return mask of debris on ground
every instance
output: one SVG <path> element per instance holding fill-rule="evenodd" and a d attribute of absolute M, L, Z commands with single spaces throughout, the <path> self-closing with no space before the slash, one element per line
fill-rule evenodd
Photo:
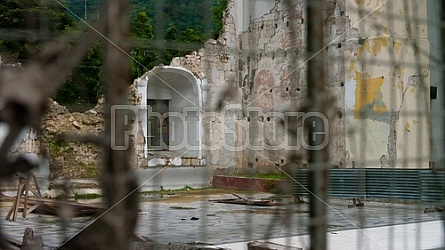
<path fill-rule="evenodd" d="M 215 199 L 209 200 L 210 202 L 223 203 L 235 204 L 244 205 L 263 206 L 279 206 L 284 204 L 277 202 L 273 199 L 257 199 L 253 200 L 245 198 L 237 194 L 233 193 L 232 194 L 237 198 L 219 199 Z"/>
<path fill-rule="evenodd" d="M 424 213 L 439 212 L 443 212 L 443 207 L 440 207 L 435 206 L 431 207 L 428 207 L 424 209 Z"/>
<path fill-rule="evenodd" d="M 167 243 L 160 243 L 155 241 L 148 237 L 134 235 L 132 241 L 130 249 L 133 250 L 227 250 L 229 249 L 218 247 L 213 245 L 200 242 L 182 243 L 177 242 Z"/>
<path fill-rule="evenodd" d="M 303 248 L 294 247 L 282 245 L 270 242 L 264 242 L 256 241 L 252 241 L 247 244 L 248 250 L 302 250 Z"/>
<path fill-rule="evenodd" d="M 22 243 L 21 250 L 43 250 L 43 241 L 42 236 L 34 236 L 34 234 L 33 229 L 28 227 L 28 228 L 25 229 Z"/>

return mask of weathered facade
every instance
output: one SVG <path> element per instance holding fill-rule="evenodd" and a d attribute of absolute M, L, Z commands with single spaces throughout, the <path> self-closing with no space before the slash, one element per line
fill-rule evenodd
<path fill-rule="evenodd" d="M 148 166 L 160 164 L 189 165 L 180 159 L 194 159 L 196 163 L 218 168 L 269 170 L 295 160 L 305 163 L 305 140 L 304 129 L 297 117 L 307 110 L 306 62 L 311 59 L 306 55 L 305 18 L 303 1 L 246 1 L 229 1 L 222 34 L 218 40 L 209 40 L 203 49 L 182 58 L 175 58 L 169 66 L 157 67 L 135 81 L 143 105 L 164 103 L 164 112 L 175 112 L 158 136 L 166 139 L 166 145 L 150 145 L 153 120 L 149 122 L 150 111 L 138 112 L 144 134 L 144 151 Z M 324 133 L 328 134 L 331 165 L 339 167 L 371 167 L 428 168 L 431 162 L 443 161 L 443 120 L 430 117 L 431 111 L 438 111 L 443 101 L 440 71 L 431 67 L 430 49 L 439 55 L 440 30 L 433 25 L 440 20 L 440 1 L 417 2 L 416 13 L 405 13 L 410 10 L 402 0 L 385 3 L 378 1 L 331 0 L 325 7 L 326 53 L 328 60 L 326 93 L 320 93 L 326 100 L 329 111 L 316 117 L 329 122 Z M 438 89 L 436 99 L 430 99 L 430 88 L 434 84 Z M 184 116 L 175 122 L 173 116 Z"/>
<path fill-rule="evenodd" d="M 346 134 L 349 159 L 361 162 L 363 158 L 369 162 L 360 165 L 370 166 L 408 168 L 428 168 L 430 159 L 430 152 L 444 145 L 433 145 L 434 137 L 443 137 L 443 132 L 430 137 L 431 128 L 438 126 L 437 121 L 430 124 L 431 103 L 436 102 L 443 102 L 442 96 L 437 100 L 430 99 L 430 85 L 438 85 L 437 79 L 432 79 L 430 52 L 430 44 L 433 34 L 429 29 L 434 29 L 434 25 L 428 25 L 434 20 L 439 21 L 440 16 L 433 12 L 434 8 L 440 9 L 440 3 L 436 1 L 417 3 L 415 13 L 409 11 L 404 1 L 393 1 L 390 7 L 383 5 L 377 1 L 363 1 L 363 6 L 358 6 L 348 2 L 351 6 L 347 11 L 351 23 L 358 23 L 353 36 L 349 35 L 346 41 L 345 60 L 345 105 L 349 114 L 347 118 L 347 130 L 356 130 L 355 134 Z M 359 21 L 368 13 L 370 13 L 364 24 Z M 360 8 L 360 11 L 352 11 L 355 9 Z"/>
<path fill-rule="evenodd" d="M 302 124 L 309 125 L 312 121 L 323 122 L 325 129 L 316 136 L 323 136 L 325 144 L 321 145 L 329 147 L 331 165 L 339 168 L 368 167 L 427 168 L 431 165 L 443 163 L 444 141 L 444 123 L 443 114 L 444 102 L 443 75 L 436 61 L 440 61 L 442 34 L 439 26 L 443 5 L 440 0 L 434 0 L 416 3 L 415 12 L 402 0 L 388 2 L 365 0 L 330 0 L 325 7 L 325 33 L 327 64 L 327 89 L 319 94 L 326 100 L 327 112 L 313 115 L 307 102 L 306 64 L 311 58 L 306 53 L 306 20 L 303 1 L 293 0 L 252 0 L 232 1 L 228 5 L 220 38 L 208 41 L 203 48 L 184 57 L 173 59 L 170 66 L 157 66 L 133 82 L 130 101 L 140 106 L 130 108 L 135 112 L 133 131 L 129 132 L 129 142 L 133 146 L 132 165 L 145 168 L 161 165 L 184 166 L 207 166 L 213 169 L 225 169 L 229 171 L 273 171 L 291 162 L 305 163 L 308 136 Z M 70 112 L 51 102 L 49 113 L 45 119 L 45 132 L 52 140 L 42 140 L 31 131 L 24 133 L 13 153 L 29 152 L 50 155 L 52 166 L 62 166 L 77 163 L 85 165 L 79 177 L 91 175 L 85 169 L 97 169 L 100 153 L 91 145 L 68 143 L 60 145 L 50 137 L 62 132 L 94 134 L 103 131 L 100 106 L 83 114 Z M 9 130 L 0 124 L 0 142 Z"/>

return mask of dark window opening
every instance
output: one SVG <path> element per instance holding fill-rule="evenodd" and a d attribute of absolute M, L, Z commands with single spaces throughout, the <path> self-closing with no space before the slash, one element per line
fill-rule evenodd
<path fill-rule="evenodd" d="M 152 108 L 148 110 L 148 133 L 148 150 L 169 150 L 169 119 L 168 115 L 169 109 L 169 100 L 152 100 L 148 99 L 147 104 Z"/>

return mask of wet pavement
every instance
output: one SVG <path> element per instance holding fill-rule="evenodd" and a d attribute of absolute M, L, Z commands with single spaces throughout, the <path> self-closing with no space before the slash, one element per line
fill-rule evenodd
<path fill-rule="evenodd" d="M 233 194 L 218 192 L 205 195 L 194 192 L 190 194 L 170 194 L 161 199 L 157 196 L 142 196 L 139 217 L 136 233 L 141 236 L 146 236 L 161 243 L 180 242 L 184 243 L 197 242 L 212 244 L 225 244 L 255 240 L 263 240 L 293 236 L 304 235 L 308 233 L 309 217 L 309 204 L 295 204 L 292 197 L 276 200 L 287 205 L 266 207 L 209 202 L 209 200 L 217 199 L 234 198 Z M 374 202 L 365 202 L 364 207 L 358 207 L 348 208 L 348 204 L 352 204 L 351 200 L 330 200 L 328 207 L 328 230 L 332 232 L 361 228 L 370 228 L 394 225 L 441 220 L 441 214 L 437 212 L 423 213 L 427 205 L 417 204 L 397 204 Z M 9 237 L 21 242 L 24 230 L 27 226 L 33 228 L 36 235 L 41 235 L 47 249 L 55 248 L 65 239 L 69 238 L 88 224 L 93 219 L 86 217 L 73 219 L 68 223 L 67 232 L 63 232 L 61 224 L 57 217 L 33 214 L 28 215 L 28 219 L 21 218 L 21 212 L 15 222 L 3 220 L 1 224 L 4 233 Z M 240 193 L 244 198 L 253 199 L 270 198 L 273 194 L 259 193 Z M 1 209 L 3 219 L 9 209 L 6 203 Z"/>
<path fill-rule="evenodd" d="M 207 202 L 207 200 L 217 198 L 209 195 L 208 199 L 185 203 L 176 203 L 171 201 L 167 203 L 145 203 L 142 207 L 137 233 L 148 236 L 154 240 L 165 243 L 172 242 L 200 242 L 212 244 L 221 244 L 240 241 L 261 240 L 307 234 L 309 222 L 309 204 L 292 204 L 283 206 L 265 207 Z M 437 220 L 441 219 L 441 213 L 424 213 L 425 205 L 407 204 L 396 204 L 373 202 L 366 202 L 364 207 L 348 208 L 348 204 L 353 204 L 348 200 L 331 200 L 328 209 L 328 230 L 332 231 L 341 230 L 363 228 Z M 258 194 L 251 198 L 259 199 L 271 197 L 270 194 Z M 234 198 L 229 194 L 218 197 L 221 198 Z M 291 202 L 293 199 L 288 199 L 283 202 Z"/>
<path fill-rule="evenodd" d="M 8 221 L 4 219 L 9 209 L 3 208 L 1 210 L 1 220 L 2 234 L 9 239 L 13 240 L 15 242 L 21 243 L 25 228 L 29 227 L 33 229 L 35 236 L 42 236 L 45 249 L 53 249 L 60 245 L 63 241 L 76 233 L 87 225 L 92 220 L 88 217 L 81 217 L 72 219 L 64 229 L 61 222 L 57 216 L 41 215 L 31 213 L 27 217 L 29 218 L 23 218 L 21 213 L 18 214 L 16 221 Z"/>

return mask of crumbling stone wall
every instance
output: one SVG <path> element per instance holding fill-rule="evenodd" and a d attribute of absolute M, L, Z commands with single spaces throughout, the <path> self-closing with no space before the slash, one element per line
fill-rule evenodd
<path fill-rule="evenodd" d="M 243 26 L 237 24 L 246 18 L 236 11 L 243 7 L 242 2 L 229 1 L 222 34 L 218 40 L 209 40 L 203 49 L 185 57 L 173 59 L 172 65 L 184 67 L 207 80 L 209 87 L 207 98 L 204 102 L 205 111 L 222 111 L 215 119 L 203 120 L 204 138 L 203 144 L 215 146 L 212 150 L 207 151 L 207 163 L 216 168 L 227 168 L 238 169 L 257 168 L 258 171 L 270 171 L 289 162 L 289 155 L 298 152 L 304 161 L 304 149 L 295 150 L 297 139 L 288 133 L 279 114 L 285 111 L 305 111 L 307 88 L 305 76 L 306 69 L 305 62 L 305 21 L 303 1 L 277 1 L 272 9 L 258 11 L 265 14 L 250 20 L 247 30 L 243 30 Z M 344 99 L 344 73 L 342 59 L 331 64 L 327 73 L 329 90 L 327 94 L 332 100 L 325 104 L 332 106 L 332 112 L 324 115 L 329 117 L 331 141 L 330 145 L 332 165 L 345 166 Z M 345 16 L 342 1 L 330 1 L 326 11 L 327 40 L 331 40 L 344 31 Z M 328 56 L 342 58 L 342 47 L 333 44 L 327 49 Z M 238 149 L 232 150 L 216 145 L 222 141 Z M 295 121 L 286 121 L 291 128 L 301 126 Z M 293 148 L 280 143 L 290 138 Z M 228 104 L 235 105 L 233 109 L 224 109 Z"/>
<path fill-rule="evenodd" d="M 305 135 L 288 133 L 279 123 L 284 121 L 275 112 L 291 111 L 302 112 L 308 112 L 306 95 L 307 97 L 306 64 L 307 60 L 305 35 L 306 23 L 303 1 L 276 1 L 275 7 L 268 13 L 250 22 L 248 31 L 241 32 L 240 46 L 241 54 L 238 64 L 241 70 L 238 76 L 238 85 L 243 91 L 243 108 L 259 107 L 264 114 L 250 116 L 250 126 L 263 130 L 260 136 L 253 135 L 258 144 L 263 143 L 271 146 L 280 145 L 280 141 L 288 137 L 289 141 L 303 139 Z M 341 48 L 334 44 L 326 48 L 326 55 L 329 59 L 326 75 L 327 85 L 327 93 L 318 93 L 325 98 L 328 112 L 323 114 L 329 119 L 330 149 L 330 160 L 332 165 L 344 165 L 345 158 L 343 105 L 344 101 L 344 81 Z M 277 147 L 277 149 L 251 150 L 247 152 L 247 162 L 259 166 L 282 165 L 287 163 L 289 154 L 298 154 L 304 163 L 305 160 L 305 150 L 303 144 L 300 150 L 298 143 L 284 143 L 285 147 Z M 325 31 L 325 40 L 330 42 L 342 34 L 343 29 L 337 26 L 344 22 L 345 16 L 337 13 L 343 13 L 341 1 L 329 1 L 325 13 Z M 296 121 L 289 120 L 284 122 L 293 132 L 301 125 Z"/>
<path fill-rule="evenodd" d="M 103 119 L 101 113 L 101 106 L 99 105 L 94 108 L 83 113 L 71 113 L 64 107 L 57 104 L 53 100 L 49 107 L 49 112 L 45 115 L 43 125 L 44 130 L 41 136 L 39 136 L 44 143 L 45 149 L 47 150 L 50 161 L 50 171 L 52 176 L 69 176 L 73 178 L 88 178 L 97 177 L 100 164 L 100 149 L 95 145 L 64 140 L 60 136 L 64 134 L 84 136 L 98 136 L 103 135 L 104 131 Z"/>
<path fill-rule="evenodd" d="M 100 105 L 90 110 L 83 113 L 72 113 L 55 101 L 48 99 L 48 111 L 43 119 L 42 130 L 37 133 L 31 130 L 26 131 L 26 135 L 19 144 L 18 149 L 11 154 L 33 153 L 49 160 L 50 168 L 50 178 L 64 177 L 77 178 L 94 178 L 98 176 L 100 160 L 100 149 L 95 145 L 70 141 L 66 140 L 62 135 L 85 136 L 98 136 L 103 134 L 104 128 Z"/>

